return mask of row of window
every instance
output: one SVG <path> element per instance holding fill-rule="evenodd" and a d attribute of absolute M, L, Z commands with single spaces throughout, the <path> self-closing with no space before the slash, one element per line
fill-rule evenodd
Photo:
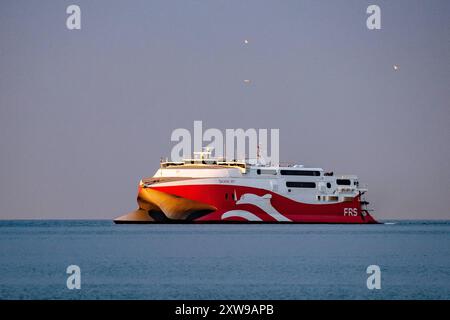
<path fill-rule="evenodd" d="M 308 176 L 320 176 L 320 171 L 312 170 L 280 170 L 280 174 L 283 175 Z M 273 169 L 257 169 L 257 174 L 260 175 L 262 174 L 275 175 L 277 174 L 277 171 Z M 337 186 L 338 185 L 351 185 L 351 180 L 349 179 L 336 179 Z M 354 185 L 358 185 L 358 181 L 355 181 Z M 330 188 L 329 184 L 329 182 L 327 185 L 329 189 Z"/>
<path fill-rule="evenodd" d="M 280 170 L 280 174 L 283 175 L 288 175 L 305 176 L 320 176 L 320 171 L 316 171 L 298 170 Z"/>
<path fill-rule="evenodd" d="M 283 175 L 306 176 L 320 176 L 320 171 L 314 170 L 280 170 L 280 174 Z M 316 188 L 316 182 L 286 182 L 286 186 L 289 188 Z M 265 174 L 272 175 L 276 175 L 277 171 L 273 169 L 257 169 L 257 175 Z M 336 179 L 336 184 L 338 185 L 351 186 L 351 179 Z M 327 182 L 326 187 L 331 189 L 331 183 Z M 355 186 L 359 184 L 355 181 Z"/>
<path fill-rule="evenodd" d="M 316 188 L 316 183 L 314 182 L 286 182 L 286 186 L 289 188 Z M 331 186 L 332 186 L 330 182 L 327 182 L 326 186 L 328 187 L 326 188 L 331 188 Z"/>
<path fill-rule="evenodd" d="M 280 170 L 280 174 L 282 175 L 286 175 L 305 176 L 320 176 L 320 171 L 312 170 L 314 171 L 308 170 Z M 277 174 L 277 171 L 273 169 L 257 169 L 256 171 L 258 175 L 264 174 L 275 175 Z"/>
<path fill-rule="evenodd" d="M 316 188 L 316 183 L 314 182 L 305 182 L 293 181 L 289 181 L 287 182 L 286 183 L 286 187 L 291 188 Z M 340 185 L 349 185 L 351 184 L 346 181 L 350 182 L 350 180 L 344 179 L 337 179 L 337 184 Z M 327 181 L 326 187 L 327 185 L 327 188 L 331 188 L 331 183 Z M 225 199 L 228 200 L 228 193 L 225 194 Z M 232 195 L 233 201 L 237 199 L 234 199 L 234 195 Z"/>
<path fill-rule="evenodd" d="M 316 188 L 316 183 L 314 182 L 286 182 L 286 186 L 289 188 Z"/>

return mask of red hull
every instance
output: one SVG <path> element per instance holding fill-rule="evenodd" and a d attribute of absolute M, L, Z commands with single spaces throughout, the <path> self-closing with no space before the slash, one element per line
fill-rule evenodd
<path fill-rule="evenodd" d="M 174 222 L 220 223 L 235 222 L 253 222 L 278 223 L 282 222 L 297 223 L 324 223 L 357 224 L 378 223 L 366 210 L 361 208 L 360 197 L 356 196 L 350 201 L 325 204 L 311 204 L 298 202 L 268 190 L 242 186 L 228 185 L 181 185 L 179 186 L 151 186 L 152 189 L 168 194 L 213 206 L 217 210 L 183 221 L 169 221 Z M 247 203 L 241 200 L 247 196 L 259 202 L 257 203 Z"/>

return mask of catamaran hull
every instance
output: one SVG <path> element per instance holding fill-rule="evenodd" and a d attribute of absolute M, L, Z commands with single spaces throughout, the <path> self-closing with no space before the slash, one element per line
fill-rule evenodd
<path fill-rule="evenodd" d="M 368 212 L 361 207 L 360 195 L 348 198 L 343 201 L 331 203 L 305 203 L 294 200 L 269 190 L 245 186 L 214 184 L 207 185 L 200 184 L 196 185 L 161 186 L 139 187 L 137 202 L 140 207 L 135 211 L 117 218 L 113 221 L 118 224 L 163 223 L 317 223 L 340 224 L 373 224 L 377 222 Z"/>

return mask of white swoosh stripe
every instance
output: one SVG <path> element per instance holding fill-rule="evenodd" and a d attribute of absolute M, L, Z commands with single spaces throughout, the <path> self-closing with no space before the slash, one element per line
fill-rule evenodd
<path fill-rule="evenodd" d="M 245 219 L 249 221 L 262 221 L 262 219 L 250 212 L 242 210 L 232 210 L 222 214 L 221 218 L 223 219 L 233 217 L 240 217 Z"/>

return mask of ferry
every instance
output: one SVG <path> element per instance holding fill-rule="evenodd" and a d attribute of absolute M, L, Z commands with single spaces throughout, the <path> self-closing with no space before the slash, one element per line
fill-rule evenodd
<path fill-rule="evenodd" d="M 161 160 L 160 167 L 152 177 L 140 179 L 137 195 L 138 209 L 113 220 L 118 224 L 159 223 L 290 223 L 373 224 L 377 223 L 368 207 L 369 203 L 365 199 L 367 188 L 361 186 L 357 175 L 335 175 L 320 168 L 297 165 L 274 166 L 263 164 L 259 161 L 229 160 L 222 158 L 213 158 L 210 151 L 194 152 L 194 157 L 180 161 Z"/>

